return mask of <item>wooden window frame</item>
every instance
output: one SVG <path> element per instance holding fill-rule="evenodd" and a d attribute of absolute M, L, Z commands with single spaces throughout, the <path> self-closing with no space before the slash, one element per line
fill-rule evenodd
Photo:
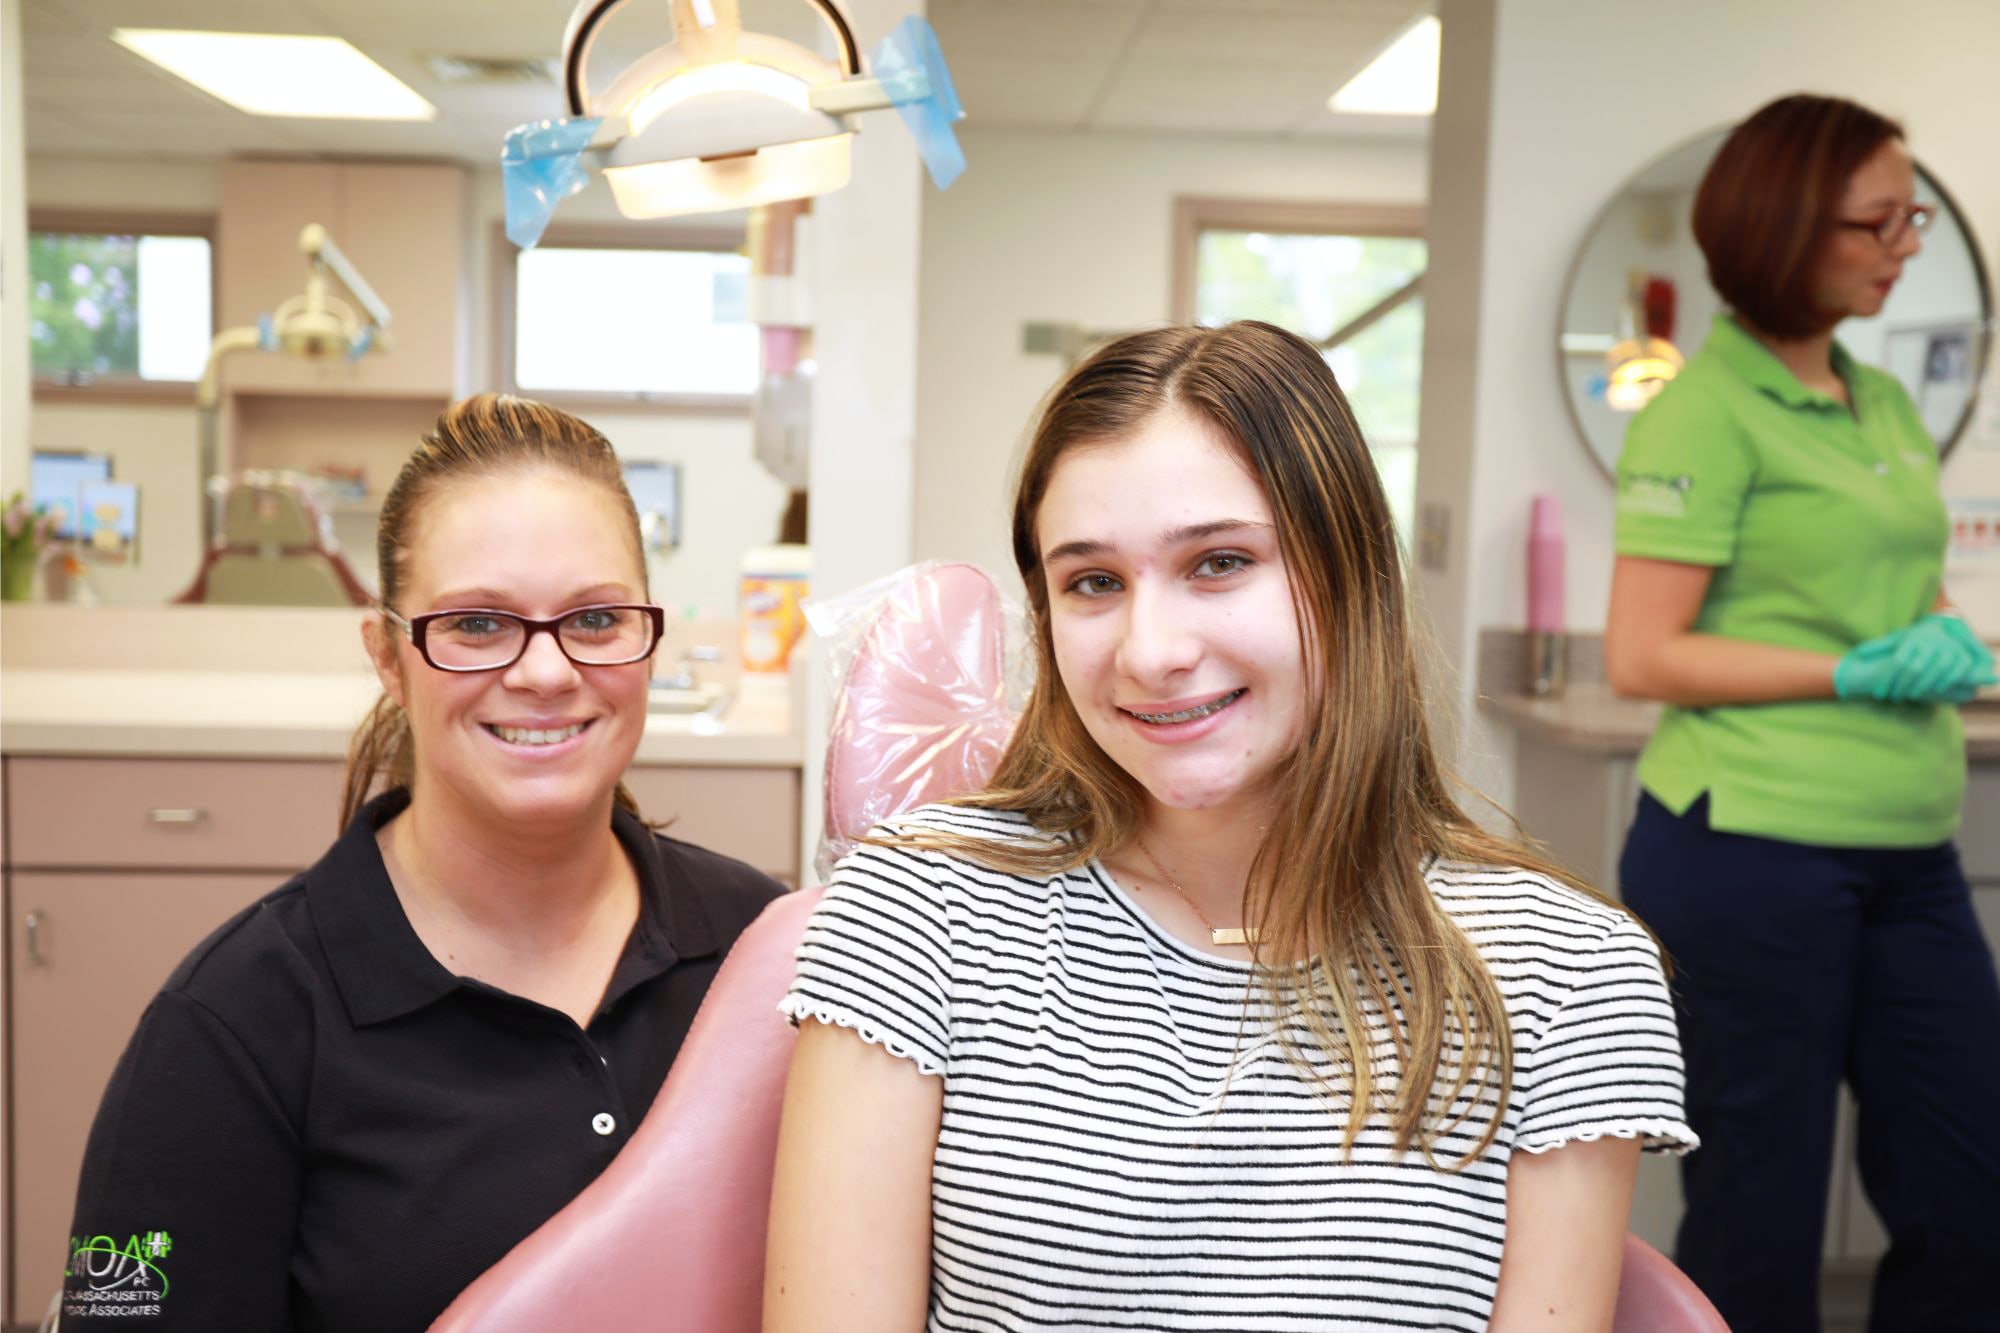
<path fill-rule="evenodd" d="M 220 301 L 220 257 L 217 242 L 217 219 L 213 214 L 153 213 L 97 210 L 45 209 L 30 209 L 27 229 L 31 238 L 35 233 L 176 236 L 201 237 L 210 244 L 210 339 L 214 336 Z M 47 403 L 194 403 L 199 380 L 148 380 L 135 375 L 94 376 L 81 380 L 36 371 L 32 377 L 32 400 Z"/>
<path fill-rule="evenodd" d="M 1426 210 L 1424 204 L 1271 201 L 1185 196 L 1175 198 L 1171 319 L 1176 323 L 1193 323 L 1200 234 L 1212 230 L 1247 231 L 1280 234 L 1315 234 L 1425 238 Z"/>
<path fill-rule="evenodd" d="M 491 352 L 493 381 L 502 392 L 525 395 L 572 410 L 641 410 L 651 413 L 715 415 L 749 414 L 753 395 L 522 389 L 516 380 L 517 259 L 521 251 L 506 237 L 504 223 L 495 223 L 492 230 L 492 263 L 491 288 L 495 318 Z M 713 253 L 742 253 L 746 241 L 742 230 L 731 228 L 664 228 L 642 224 L 552 226 L 543 237 L 539 248 L 679 251 Z"/>

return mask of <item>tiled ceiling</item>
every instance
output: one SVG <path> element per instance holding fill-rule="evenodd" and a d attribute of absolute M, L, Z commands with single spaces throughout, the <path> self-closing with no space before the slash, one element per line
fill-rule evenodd
<path fill-rule="evenodd" d="M 27 148 L 36 155 L 208 157 L 255 153 L 451 157 L 492 162 L 507 128 L 562 110 L 554 85 L 453 86 L 439 82 L 424 64 L 426 57 L 547 58 L 558 56 L 570 0 L 23 0 Z M 1206 132 L 1268 136 L 1422 136 L 1428 125 L 1420 118 L 1344 116 L 1326 111 L 1326 97 L 1428 5 L 1428 0 L 931 0 L 928 7 L 973 126 L 1067 130 Z M 330 34 L 352 42 L 440 108 L 437 119 L 423 124 L 253 117 L 222 104 L 109 41 L 110 30 L 123 26 Z M 634 0 L 608 22 L 592 58 L 602 79 L 665 38 L 664 0 Z M 817 20 L 803 0 L 741 0 L 746 26 L 811 43 Z M 881 35 L 862 31 L 864 49 Z"/>

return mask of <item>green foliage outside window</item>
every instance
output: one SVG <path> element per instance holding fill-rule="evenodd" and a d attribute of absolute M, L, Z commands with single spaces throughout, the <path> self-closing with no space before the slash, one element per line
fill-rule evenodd
<path fill-rule="evenodd" d="M 1331 334 L 1421 274 L 1427 266 L 1427 247 L 1422 239 L 1378 236 L 1292 234 L 1210 230 L 1200 233 L 1197 254 L 1196 319 L 1207 325 L 1242 318 L 1265 320 L 1317 341 Z M 1400 528 L 1407 533 L 1413 504 L 1424 310 L 1420 297 L 1412 299 L 1326 356 L 1354 410 L 1376 459 Z"/>
<path fill-rule="evenodd" d="M 30 238 L 30 323 L 33 371 L 44 374 L 137 375 L 139 367 L 138 274 L 138 237 L 132 236 L 37 233 Z"/>

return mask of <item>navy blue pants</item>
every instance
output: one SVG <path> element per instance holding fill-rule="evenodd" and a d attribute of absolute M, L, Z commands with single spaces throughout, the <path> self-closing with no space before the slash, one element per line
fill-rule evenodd
<path fill-rule="evenodd" d="M 1870 1333 L 1996 1333 L 2000 1328 L 2000 987 L 1954 844 L 1915 849 L 1829 848 L 1711 830 L 1706 796 L 1678 818 L 1652 796 L 1643 794 L 1619 867 L 1624 899 L 1658 935 L 1676 968 L 1673 983 L 1688 1073 L 1688 1118 L 1704 1145 L 1682 1161 L 1686 1205 L 1675 1260 L 1714 1302 L 1735 1333 L 1819 1333 L 1818 1284 L 1839 1085 L 1845 1078 L 1858 1100 L 1859 1165 L 1863 1186 L 1893 1240 L 1874 1280 Z"/>

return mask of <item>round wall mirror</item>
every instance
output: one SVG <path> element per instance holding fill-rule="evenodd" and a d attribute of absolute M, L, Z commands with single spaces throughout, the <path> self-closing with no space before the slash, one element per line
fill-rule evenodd
<path fill-rule="evenodd" d="M 1570 272 L 1563 301 L 1558 350 L 1559 372 L 1571 415 L 1594 457 L 1607 473 L 1613 472 L 1631 416 L 1658 389 L 1659 376 L 1698 350 L 1721 306 L 1690 228 L 1694 195 L 1711 160 L 1729 132 L 1725 127 L 1672 150 L 1629 180 L 1595 218 Z M 1990 348 L 1992 308 L 1987 279 L 1975 242 L 1958 207 L 1933 177 L 1917 164 L 1917 198 L 1940 209 L 1883 309 L 1873 317 L 1844 321 L 1835 335 L 1857 359 L 1894 373 L 1908 389 L 1934 439 L 1948 452 L 1969 420 Z"/>

